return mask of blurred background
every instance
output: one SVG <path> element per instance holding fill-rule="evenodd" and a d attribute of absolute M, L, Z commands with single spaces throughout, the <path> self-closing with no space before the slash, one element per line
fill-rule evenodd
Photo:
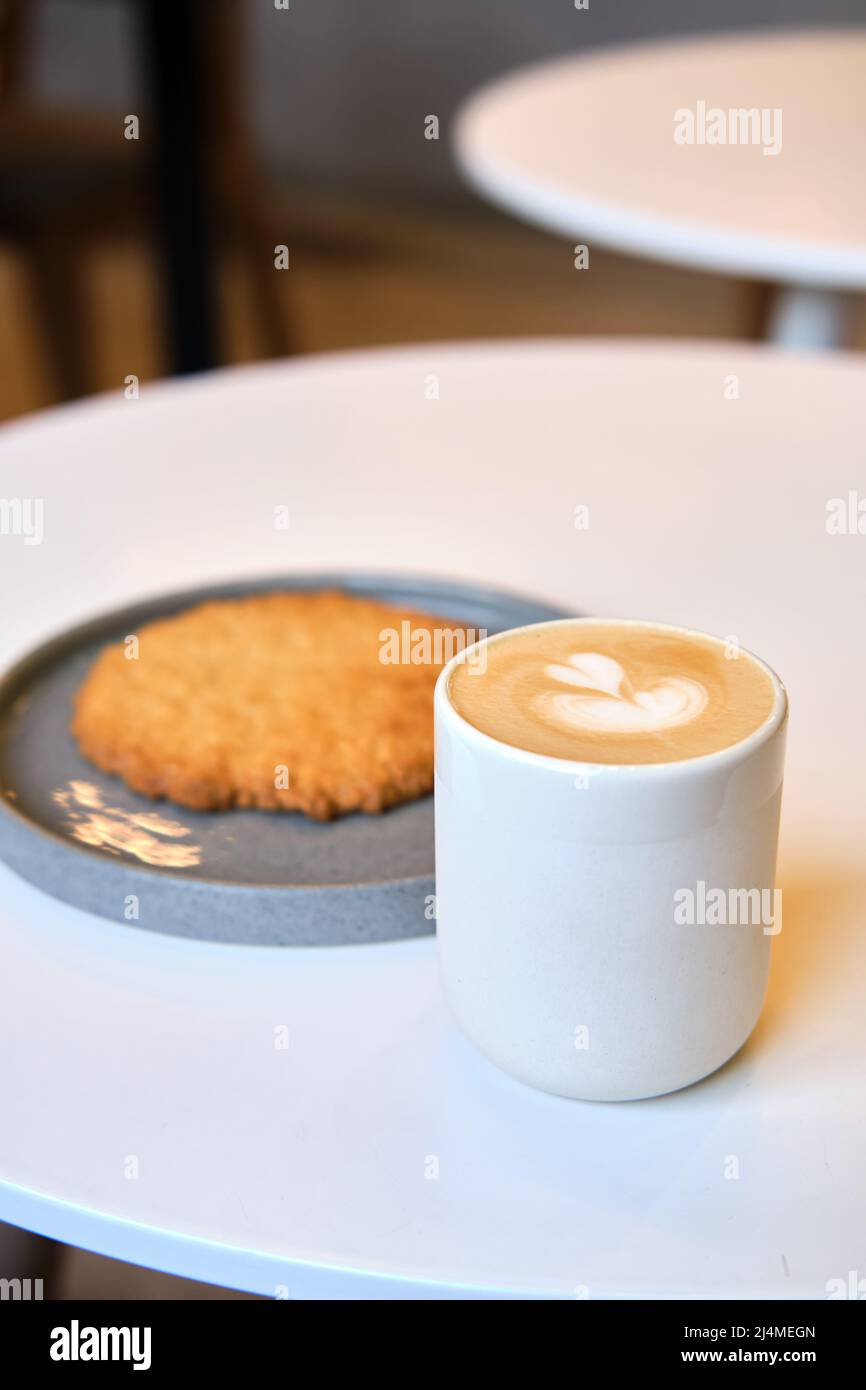
<path fill-rule="evenodd" d="M 863 0 L 622 0 L 594 0 L 582 11 L 570 0 L 100 0 L 0 0 L 0 418 L 7 419 L 63 401 L 165 375 L 283 355 L 367 345 L 501 335 L 594 334 L 760 337 L 764 306 L 761 285 L 593 251 L 592 275 L 574 275 L 569 241 L 536 230 L 483 204 L 458 177 L 448 137 L 456 107 L 481 83 L 526 62 L 615 43 L 687 33 L 859 21 Z M 0 1272 L 44 1278 L 46 1297 L 239 1297 L 45 1242 L 27 1245 L 23 1234 L 0 1228 Z M 856 301 L 850 345 L 866 347 L 866 314 Z M 289 274 L 275 274 L 275 247 L 289 250 Z M 424 137 L 430 115 L 439 120 L 439 139 Z"/>
<path fill-rule="evenodd" d="M 861 0 L 720 0 L 594 1 L 582 12 L 569 0 L 246 0 L 0 0 L 0 419 L 122 385 L 130 373 L 144 381 L 170 373 L 294 353 L 427 339 L 529 334 L 630 334 L 759 337 L 765 305 L 760 285 L 593 251 L 593 275 L 574 276 L 567 243 L 482 204 L 460 180 L 452 159 L 448 129 L 457 106 L 478 84 L 525 62 L 608 44 L 677 34 L 859 20 Z M 866 346 L 866 319 L 856 303 L 850 345 Z M 290 274 L 274 274 L 274 247 L 289 248 Z M 425 139 L 425 117 L 438 116 L 439 139 Z"/>

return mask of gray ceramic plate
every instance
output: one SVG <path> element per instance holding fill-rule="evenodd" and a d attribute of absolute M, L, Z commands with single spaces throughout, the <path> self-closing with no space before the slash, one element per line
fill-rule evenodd
<path fill-rule="evenodd" d="M 177 935 L 244 944 L 309 945 L 360 943 L 419 936 L 435 929 L 425 904 L 433 891 L 433 824 L 431 796 L 376 816 L 354 815 L 326 824 L 315 823 L 298 814 L 245 811 L 203 814 L 141 797 L 82 758 L 68 731 L 72 697 L 100 647 L 134 632 L 146 621 L 174 613 L 200 600 L 280 589 L 343 588 L 458 620 L 491 633 L 563 615 L 550 606 L 494 590 L 422 577 L 352 574 L 308 574 L 218 585 L 169 595 L 105 615 L 53 639 L 26 657 L 0 683 L 0 855 L 23 877 L 62 900 L 122 923 Z"/>

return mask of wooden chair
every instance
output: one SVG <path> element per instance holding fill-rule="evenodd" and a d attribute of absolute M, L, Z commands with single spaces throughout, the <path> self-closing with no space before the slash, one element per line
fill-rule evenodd
<path fill-rule="evenodd" d="M 0 8 L 0 239 L 12 240 L 23 253 L 31 302 L 58 398 L 71 399 L 86 393 L 92 378 L 88 358 L 89 327 L 81 281 L 81 253 L 86 242 L 111 227 L 148 224 L 158 246 L 170 370 L 183 373 L 206 369 L 220 362 L 215 264 L 218 247 L 224 240 L 240 248 L 250 279 L 266 356 L 289 352 L 292 340 L 274 280 L 273 246 L 286 240 L 284 227 L 257 169 L 247 120 L 243 76 L 243 11 L 237 0 L 212 0 L 205 21 L 195 0 L 133 0 L 141 33 L 140 49 L 147 105 L 140 115 L 140 140 L 124 139 L 123 117 L 86 117 L 37 107 L 26 94 L 26 72 L 33 4 L 4 0 Z"/>

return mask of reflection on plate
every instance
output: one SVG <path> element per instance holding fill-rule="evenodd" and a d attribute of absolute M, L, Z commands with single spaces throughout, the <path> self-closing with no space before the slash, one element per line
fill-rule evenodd
<path fill-rule="evenodd" d="M 66 786 L 53 789 L 52 800 L 66 811 L 70 834 L 81 843 L 102 848 L 113 854 L 125 853 L 145 864 L 166 868 L 185 868 L 200 864 L 202 856 L 202 845 L 194 843 L 182 845 L 176 842 L 191 835 L 190 829 L 179 822 L 152 812 L 131 812 L 120 807 L 106 805 L 101 791 L 95 784 L 72 779 Z"/>

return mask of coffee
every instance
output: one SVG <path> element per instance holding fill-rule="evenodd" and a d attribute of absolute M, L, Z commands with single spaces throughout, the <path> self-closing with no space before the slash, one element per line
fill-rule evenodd
<path fill-rule="evenodd" d="M 748 654 L 716 638 L 678 628 L 639 622 L 574 619 L 538 625 L 488 640 L 485 664 L 460 662 L 451 673 L 447 691 L 455 708 L 471 725 L 504 744 L 556 758 L 599 764 L 643 764 L 676 762 L 719 751 L 743 740 L 769 720 L 776 700 L 776 688 L 768 669 Z"/>

